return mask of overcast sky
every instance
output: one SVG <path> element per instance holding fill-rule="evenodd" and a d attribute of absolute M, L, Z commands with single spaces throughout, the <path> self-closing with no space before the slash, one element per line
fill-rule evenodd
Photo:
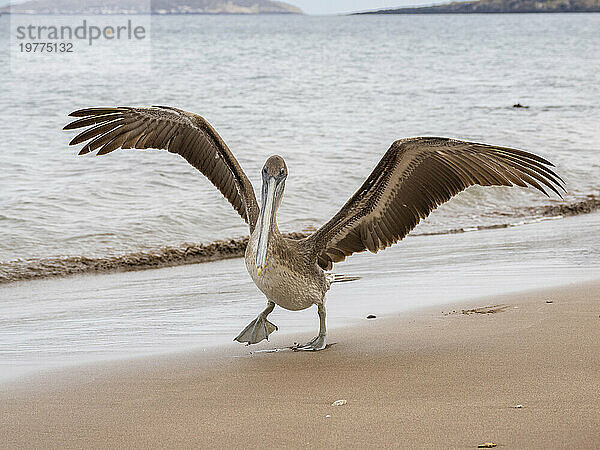
<path fill-rule="evenodd" d="M 342 0 L 287 0 L 287 2 L 301 8 L 306 14 L 334 14 L 366 10 L 388 8 L 402 6 L 428 5 L 436 3 L 436 0 Z M 0 7 L 4 6 L 10 3 L 21 3 L 26 0 L 0 0 Z M 441 1 L 437 0 L 438 4 Z"/>

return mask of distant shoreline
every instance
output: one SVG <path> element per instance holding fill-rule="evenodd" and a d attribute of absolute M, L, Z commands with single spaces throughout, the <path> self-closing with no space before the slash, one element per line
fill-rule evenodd
<path fill-rule="evenodd" d="M 398 8 L 390 8 L 353 13 L 352 15 L 393 14 L 522 14 L 545 13 L 581 13 L 600 12 L 600 2 L 597 0 L 569 0 L 565 3 L 560 0 L 477 0 L 475 1 L 453 1 L 449 3 L 426 6 L 422 6 Z"/>
<path fill-rule="evenodd" d="M 304 14 L 301 9 L 282 1 L 262 0 L 254 0 L 250 2 L 243 0 L 162 0 L 149 2 L 145 0 L 125 0 L 118 2 L 106 2 L 102 0 L 27 0 L 21 3 L 9 5 L 0 8 L 0 13 L 34 15 L 163 15 L 247 15 L 270 14 Z"/>
<path fill-rule="evenodd" d="M 30 13 L 18 12 L 13 13 L 4 11 L 0 11 L 0 15 L 31 16 L 51 15 L 62 16 L 85 16 L 89 15 L 100 16 L 120 16 L 124 15 L 135 16 L 147 15 L 156 16 L 311 16 L 310 14 L 298 13 L 275 12 L 267 13 L 169 13 L 165 14 L 161 13 L 148 13 L 140 12 L 132 13 L 128 12 L 118 13 L 72 12 L 68 13 L 64 12 L 57 13 L 41 12 Z M 488 12 L 484 11 L 475 11 L 471 12 L 457 11 L 430 11 L 386 12 L 360 12 L 337 15 L 331 15 L 331 17 L 342 16 L 381 15 L 485 15 L 499 15 L 522 14 L 587 14 L 600 13 L 600 9 L 592 11 L 507 11 L 503 12 L 493 11 Z M 313 17 L 323 17 L 320 14 Z"/>
<path fill-rule="evenodd" d="M 574 13 L 578 14 L 587 13 L 600 13 L 600 8 L 599 10 L 587 11 L 537 11 L 533 10 L 529 11 L 468 11 L 470 12 L 462 11 L 423 11 L 391 12 L 361 12 L 348 14 L 349 16 L 366 15 L 470 15 L 477 14 L 482 15 L 484 14 L 489 15 L 528 14 L 565 14 Z"/>
<path fill-rule="evenodd" d="M 137 16 L 141 15 L 164 16 L 267 16 L 271 15 L 278 16 L 302 16 L 306 15 L 302 13 L 284 12 L 247 13 L 176 13 L 137 12 L 121 12 L 109 13 L 87 12 L 16 12 L 0 11 L 0 15 L 14 15 L 25 16 L 48 15 L 80 16 L 85 15 L 110 16 L 119 16 L 126 15 Z"/>

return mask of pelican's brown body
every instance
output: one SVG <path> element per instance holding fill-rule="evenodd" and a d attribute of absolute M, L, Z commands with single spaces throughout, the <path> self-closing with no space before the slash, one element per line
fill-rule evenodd
<path fill-rule="evenodd" d="M 257 201 L 253 187 L 236 159 L 218 134 L 207 121 L 200 116 L 170 107 L 133 108 L 129 107 L 83 109 L 70 114 L 78 118 L 64 129 L 88 128 L 73 139 L 70 144 L 87 142 L 79 153 L 83 155 L 99 148 L 98 155 L 107 154 L 118 148 L 163 149 L 179 154 L 206 176 L 221 192 L 249 226 L 251 235 L 245 256 L 246 267 L 254 282 L 267 298 L 267 308 L 234 339 L 251 345 L 267 338 L 277 328 L 266 319 L 276 304 L 289 310 L 302 310 L 316 304 L 320 320 L 320 334 L 310 342 L 294 349 L 312 351 L 325 349 L 325 295 L 330 286 L 331 275 L 324 272 L 354 253 L 365 251 L 377 252 L 398 242 L 435 208 L 470 186 L 531 186 L 546 194 L 546 188 L 559 195 L 564 182 L 551 168 L 552 164 L 543 158 L 521 150 L 437 137 L 406 138 L 394 142 L 364 183 L 336 215 L 309 237 L 299 240 L 284 238 L 277 228 L 276 213 L 281 201 L 288 169 L 280 156 L 271 156 L 262 169 L 261 207 Z"/>
<path fill-rule="evenodd" d="M 294 311 L 306 309 L 313 305 L 324 305 L 326 291 L 331 287 L 324 272 L 305 249 L 301 241 L 285 238 L 274 225 L 270 234 L 267 257 L 268 264 L 263 269 L 259 277 L 257 273 L 256 261 L 258 240 L 258 226 L 250 237 L 245 254 L 245 261 L 248 272 L 256 285 L 270 301 L 283 308 Z"/>

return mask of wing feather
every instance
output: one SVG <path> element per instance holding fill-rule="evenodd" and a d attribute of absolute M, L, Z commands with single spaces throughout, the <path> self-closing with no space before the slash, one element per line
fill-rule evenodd
<path fill-rule="evenodd" d="M 429 137 L 402 139 L 393 144 L 361 187 L 333 218 L 303 242 L 312 253 L 318 265 L 327 270 L 332 268 L 333 263 L 342 261 L 351 254 L 367 250 L 374 252 L 388 247 L 399 241 L 436 208 L 470 186 L 531 186 L 548 196 L 547 189 L 561 196 L 560 190 L 566 192 L 563 179 L 552 170 L 553 165 L 543 158 L 521 150 L 442 138 Z"/>
<path fill-rule="evenodd" d="M 239 164 L 222 139 L 207 121 L 200 116 L 171 107 L 158 106 L 147 108 L 117 107 L 88 108 L 75 111 L 69 115 L 79 118 L 64 127 L 65 131 L 89 127 L 71 140 L 70 145 L 74 145 L 87 142 L 78 154 L 82 155 L 99 149 L 97 155 L 107 154 L 119 148 L 145 149 L 149 148 L 164 149 L 180 155 L 207 177 L 221 192 L 245 221 L 249 224 L 252 233 L 257 220 L 259 210 L 252 185 Z"/>

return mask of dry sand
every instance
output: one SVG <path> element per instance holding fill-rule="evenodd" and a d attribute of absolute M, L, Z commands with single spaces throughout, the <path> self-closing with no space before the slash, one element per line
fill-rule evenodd
<path fill-rule="evenodd" d="M 0 396 L 0 448 L 92 447 L 97 448 L 201 447 L 218 446 L 245 448 L 322 447 L 439 447 L 476 448 L 479 443 L 492 442 L 507 448 L 598 448 L 600 444 L 600 281 L 561 288 L 407 313 L 398 317 L 365 321 L 364 327 L 332 330 L 329 341 L 336 344 L 319 353 L 250 352 L 251 348 L 232 345 L 212 351 L 83 367 L 64 373 L 53 373 L 1 387 Z M 289 344 L 290 336 L 280 336 L 255 349 L 266 349 Z M 504 305 L 465 314 L 460 310 L 490 306 Z M 339 398 L 348 401 L 344 406 L 330 406 Z"/>

